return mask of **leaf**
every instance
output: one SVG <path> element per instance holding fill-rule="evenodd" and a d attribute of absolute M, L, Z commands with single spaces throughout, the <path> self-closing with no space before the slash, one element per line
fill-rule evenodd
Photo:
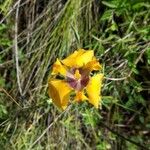
<path fill-rule="evenodd" d="M 117 5 L 114 4 L 106 1 L 102 1 L 103 4 L 111 8 L 117 8 Z"/>

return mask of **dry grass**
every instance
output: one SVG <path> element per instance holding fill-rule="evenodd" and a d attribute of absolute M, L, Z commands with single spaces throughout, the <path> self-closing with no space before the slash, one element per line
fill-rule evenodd
<path fill-rule="evenodd" d="M 2 149 L 26 150 L 77 149 L 95 149 L 99 150 L 120 149 L 125 149 L 132 150 L 148 148 L 150 146 L 149 135 L 150 122 L 149 83 L 150 33 L 150 6 L 149 2 L 132 2 L 117 0 L 111 2 L 91 0 L 58 0 L 57 2 L 54 0 L 32 1 L 28 0 L 24 1 L 11 1 L 7 0 L 0 5 L 2 17 L 0 22 L 7 27 L 0 30 L 0 37 L 4 41 L 0 46 L 0 82 L 1 86 L 0 91 L 0 127 L 0 145 Z M 103 95 L 102 110 L 96 110 L 86 103 L 70 105 L 66 111 L 60 112 L 52 103 L 47 94 L 47 81 L 51 66 L 57 57 L 63 58 L 78 48 L 93 49 L 103 65 L 103 71 L 105 75 L 105 79 L 103 89 Z"/>

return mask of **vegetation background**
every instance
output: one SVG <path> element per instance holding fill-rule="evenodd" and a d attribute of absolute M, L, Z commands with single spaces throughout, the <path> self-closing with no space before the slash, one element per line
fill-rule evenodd
<path fill-rule="evenodd" d="M 149 0 L 66 0 L 0 0 L 0 150 L 69 150 L 73 149 L 78 150 L 82 149 L 91 150 L 141 150 L 150 148 L 150 4 Z M 73 104 L 68 107 L 66 111 L 60 112 L 52 103 L 47 94 L 47 81 L 52 65 L 57 57 L 64 58 L 78 48 L 93 49 L 97 57 L 103 65 L 103 70 L 105 77 L 102 93 L 103 97 L 102 108 L 97 110 L 85 102 L 81 104 Z"/>

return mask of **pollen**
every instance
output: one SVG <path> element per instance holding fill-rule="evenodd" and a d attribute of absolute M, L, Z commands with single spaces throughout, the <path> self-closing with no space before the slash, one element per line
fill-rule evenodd
<path fill-rule="evenodd" d="M 74 74 L 74 75 L 76 79 L 80 79 L 81 77 L 81 75 L 78 69 L 77 69 Z"/>

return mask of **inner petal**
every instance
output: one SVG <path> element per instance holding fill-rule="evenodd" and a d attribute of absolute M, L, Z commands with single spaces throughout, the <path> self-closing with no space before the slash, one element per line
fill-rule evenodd
<path fill-rule="evenodd" d="M 79 69 L 70 69 L 72 70 L 68 71 L 67 76 L 67 81 L 70 86 L 77 91 L 81 91 L 82 89 L 86 87 L 89 81 L 89 75 L 84 72 L 80 72 L 82 71 Z"/>

